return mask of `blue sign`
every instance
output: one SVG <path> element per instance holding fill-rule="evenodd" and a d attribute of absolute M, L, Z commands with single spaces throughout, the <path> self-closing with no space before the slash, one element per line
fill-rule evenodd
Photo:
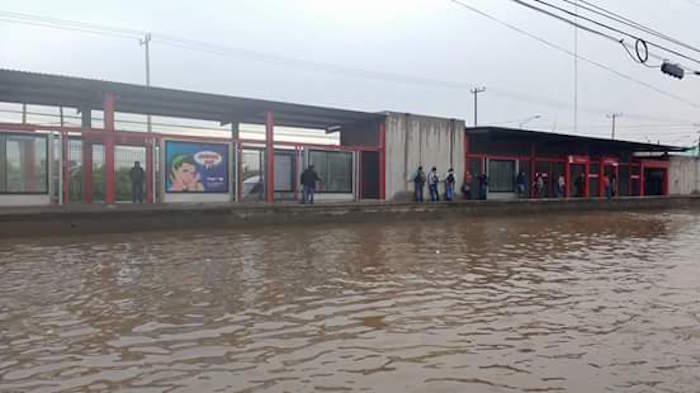
<path fill-rule="evenodd" d="M 228 180 L 228 145 L 222 144 L 175 141 L 166 141 L 166 192 L 173 193 L 228 193 L 229 189 Z"/>

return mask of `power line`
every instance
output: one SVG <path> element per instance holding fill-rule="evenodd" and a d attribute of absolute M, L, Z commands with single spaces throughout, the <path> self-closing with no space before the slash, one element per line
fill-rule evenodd
<path fill-rule="evenodd" d="M 510 0 L 517 4 L 526 7 L 582 29 L 588 32 L 608 39 L 612 39 L 619 42 L 619 39 L 607 34 L 591 28 L 582 25 L 554 13 L 528 3 L 522 0 Z M 575 16 L 588 22 L 625 36 L 638 40 L 644 39 L 639 36 L 587 17 L 578 15 L 571 11 L 547 2 L 543 0 L 532 0 L 534 1 L 572 16 Z M 700 64 L 700 60 L 694 58 L 675 50 L 648 40 L 644 40 L 649 45 L 698 64 Z"/>
<path fill-rule="evenodd" d="M 606 18 L 639 30 L 678 45 L 694 51 L 700 53 L 700 49 L 696 47 L 681 41 L 673 37 L 646 26 L 622 15 L 609 10 L 585 0 L 560 0 L 571 5 L 576 4 L 577 7 Z M 578 4 L 579 2 L 585 4 L 583 5 Z"/>
<path fill-rule="evenodd" d="M 484 17 L 519 33 L 537 41 L 549 47 L 571 56 L 577 57 L 581 60 L 618 76 L 622 78 L 640 85 L 652 90 L 659 94 L 683 103 L 697 109 L 700 109 L 700 105 L 677 95 L 665 91 L 653 85 L 630 76 L 611 67 L 599 62 L 577 54 L 568 49 L 543 38 L 527 31 L 514 25 L 497 18 L 477 8 L 467 4 L 459 0 L 450 0 L 450 1 Z"/>

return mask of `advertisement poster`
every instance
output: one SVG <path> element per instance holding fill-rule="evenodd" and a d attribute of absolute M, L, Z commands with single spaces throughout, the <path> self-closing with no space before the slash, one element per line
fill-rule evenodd
<path fill-rule="evenodd" d="M 228 146 L 224 144 L 202 143 L 178 141 L 166 141 L 166 191 L 170 193 L 228 193 Z"/>

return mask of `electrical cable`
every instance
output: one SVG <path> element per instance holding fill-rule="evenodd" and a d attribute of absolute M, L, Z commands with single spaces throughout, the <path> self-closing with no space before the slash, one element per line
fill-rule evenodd
<path fill-rule="evenodd" d="M 646 26 L 622 15 L 609 10 L 585 0 L 560 0 L 566 3 L 573 5 L 579 2 L 585 5 L 578 4 L 577 7 L 606 18 L 639 30 L 680 46 L 684 47 L 700 54 L 700 48 L 691 45 L 681 41 L 673 37 Z"/>
<path fill-rule="evenodd" d="M 517 4 L 552 17 L 568 24 L 572 25 L 589 32 L 609 39 L 617 39 L 609 35 L 588 27 L 582 25 L 576 22 L 528 3 L 522 0 L 510 0 Z M 636 40 L 642 38 L 636 35 L 606 24 L 584 16 L 579 15 L 569 10 L 547 2 L 543 0 L 532 0 L 534 1 L 567 14 L 584 20 L 609 30 Z M 691 61 L 700 65 L 700 60 L 694 58 L 675 50 L 645 39 L 649 45 L 687 60 Z"/>
<path fill-rule="evenodd" d="M 568 49 L 543 38 L 527 31 L 514 25 L 497 18 L 477 8 L 467 4 L 460 0 L 448 0 L 462 7 L 510 29 L 537 41 L 549 47 L 573 57 L 577 57 L 582 60 L 594 66 L 607 71 L 622 78 L 645 87 L 667 97 L 683 103 L 696 109 L 700 109 L 700 105 L 677 95 L 665 91 L 653 85 L 635 78 L 604 64 L 586 57 L 576 54 Z"/>

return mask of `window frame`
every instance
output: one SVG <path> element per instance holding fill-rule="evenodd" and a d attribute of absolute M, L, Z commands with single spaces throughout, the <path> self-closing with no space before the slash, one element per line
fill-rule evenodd
<path fill-rule="evenodd" d="M 0 143 L 4 144 L 2 151 L 4 152 L 4 156 L 0 158 L 4 161 L 5 179 L 5 188 L 7 188 L 7 140 L 9 136 L 21 136 L 30 137 L 36 140 L 41 140 L 43 139 L 45 147 L 45 178 L 43 184 L 44 191 L 8 191 L 0 189 L 0 195 L 49 195 L 49 181 L 50 177 L 49 170 L 49 149 L 50 147 L 48 135 L 34 133 L 18 132 L 7 132 L 0 129 Z"/>

